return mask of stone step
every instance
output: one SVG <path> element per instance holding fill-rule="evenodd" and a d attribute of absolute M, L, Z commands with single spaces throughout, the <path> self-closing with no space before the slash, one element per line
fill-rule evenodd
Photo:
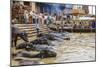
<path fill-rule="evenodd" d="M 36 36 L 38 34 L 35 32 L 28 32 L 28 37 Z M 42 31 L 39 32 L 41 33 L 45 33 L 43 32 L 47 33 L 49 31 L 44 30 L 44 32 Z M 22 38 L 18 37 L 18 41 L 19 40 Z"/>
<path fill-rule="evenodd" d="M 32 32 L 36 32 L 36 29 L 20 29 L 20 31 Z M 41 31 L 46 31 L 49 30 L 45 28 L 43 29 L 43 28 L 39 30 Z"/>
<path fill-rule="evenodd" d="M 16 26 L 22 29 L 25 28 L 35 28 L 35 26 Z M 40 28 L 47 28 L 47 26 L 40 26 Z"/>
<path fill-rule="evenodd" d="M 24 27 L 33 26 L 34 28 L 35 24 L 14 24 L 19 27 Z M 40 24 L 40 26 L 46 26 L 48 25 L 44 25 Z"/>
<path fill-rule="evenodd" d="M 32 37 L 37 35 L 36 31 L 35 24 L 16 24 L 16 25 L 20 30 L 21 31 L 26 31 L 27 35 L 28 33 L 28 38 Z M 48 29 L 46 25 L 41 25 L 40 28 L 40 33 L 47 33 L 48 31 Z M 19 40 L 22 38 L 18 37 L 18 41 Z"/>

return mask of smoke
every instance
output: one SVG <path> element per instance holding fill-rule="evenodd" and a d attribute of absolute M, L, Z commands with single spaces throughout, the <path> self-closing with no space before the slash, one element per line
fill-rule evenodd
<path fill-rule="evenodd" d="M 65 8 L 72 9 L 73 5 L 68 4 L 66 5 L 56 4 L 52 4 L 53 9 L 52 9 L 54 13 L 58 13 L 62 12 Z"/>
<path fill-rule="evenodd" d="M 74 6 L 72 4 L 68 4 L 64 6 L 67 8 L 72 8 Z"/>
<path fill-rule="evenodd" d="M 61 12 L 60 6 L 62 5 L 59 4 L 54 4 L 52 5 L 53 11 L 53 12 L 57 13 Z"/>

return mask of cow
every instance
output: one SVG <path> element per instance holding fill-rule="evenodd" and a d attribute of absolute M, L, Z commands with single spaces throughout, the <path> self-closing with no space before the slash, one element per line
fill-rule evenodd
<path fill-rule="evenodd" d="M 26 42 L 29 42 L 27 35 L 28 34 L 24 31 L 20 31 L 20 29 L 13 24 L 11 26 L 11 34 L 12 38 L 11 36 L 12 40 L 12 46 L 15 46 L 16 47 L 18 39 L 18 37 L 19 37 Z"/>

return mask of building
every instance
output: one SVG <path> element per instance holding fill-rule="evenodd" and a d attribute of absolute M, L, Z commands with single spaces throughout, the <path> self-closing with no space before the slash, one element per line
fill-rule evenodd
<path fill-rule="evenodd" d="M 88 5 L 83 5 L 82 8 L 85 12 L 85 14 L 89 14 L 89 9 Z"/>

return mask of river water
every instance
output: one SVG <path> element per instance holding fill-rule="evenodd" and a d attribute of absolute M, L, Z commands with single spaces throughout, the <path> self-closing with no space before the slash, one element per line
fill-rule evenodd
<path fill-rule="evenodd" d="M 96 48 L 95 43 L 95 33 L 81 33 L 83 34 L 77 33 L 72 33 L 70 37 L 70 40 L 65 40 L 61 42 L 57 42 L 56 44 L 60 44 L 55 46 L 54 46 L 56 54 L 57 52 L 57 57 L 51 58 L 40 59 L 38 58 L 28 59 L 30 58 L 24 58 L 25 59 L 31 60 L 35 61 L 33 60 L 41 62 L 41 64 L 47 64 L 58 63 L 69 62 L 73 62 L 88 61 L 95 61 L 95 46 Z M 20 62 L 13 60 L 19 57 L 14 57 L 16 58 L 12 59 L 12 65 L 19 65 L 19 63 Z M 20 57 L 22 58 L 24 57 Z"/>

